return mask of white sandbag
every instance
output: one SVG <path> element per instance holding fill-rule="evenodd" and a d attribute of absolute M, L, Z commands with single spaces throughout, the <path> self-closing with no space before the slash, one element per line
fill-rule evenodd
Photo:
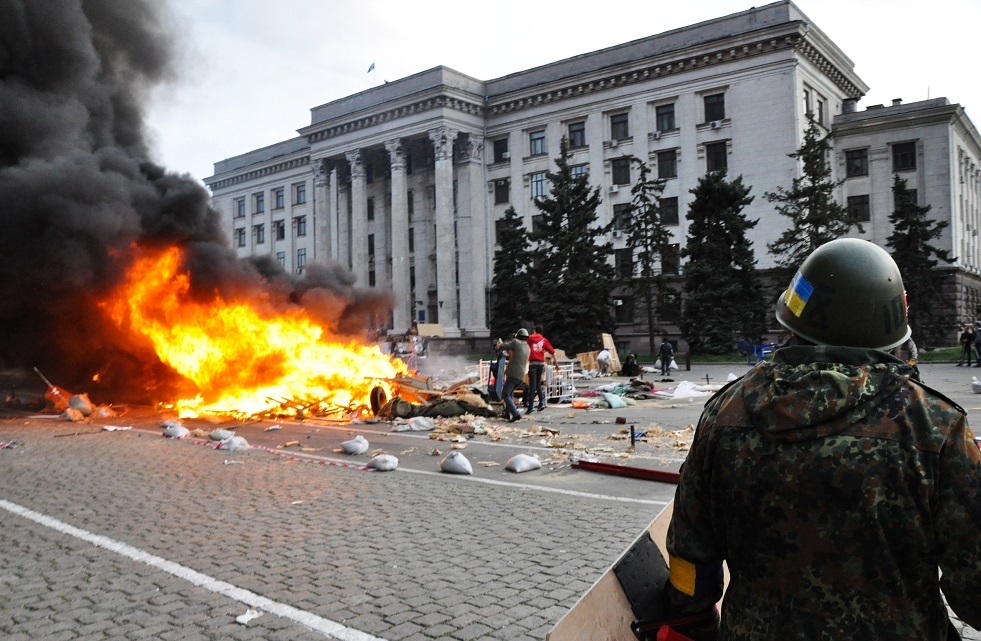
<path fill-rule="evenodd" d="M 230 430 L 224 429 L 216 429 L 209 434 L 209 438 L 214 441 L 224 441 L 229 439 L 235 436 L 235 432 Z"/>
<path fill-rule="evenodd" d="M 395 470 L 398 466 L 398 458 L 392 455 L 386 454 L 378 454 L 366 463 L 366 467 L 380 471 L 390 471 Z"/>
<path fill-rule="evenodd" d="M 676 362 L 672 357 L 671 363 L 670 361 L 669 369 L 673 370 L 677 370 L 680 368 L 679 367 Z"/>
<path fill-rule="evenodd" d="M 93 411 L 93 406 L 87 394 L 75 394 L 70 397 L 69 402 L 69 408 L 76 410 L 86 417 L 91 415 Z"/>
<path fill-rule="evenodd" d="M 340 443 L 340 446 L 345 454 L 358 455 L 366 453 L 369 448 L 369 442 L 361 435 L 357 435 L 354 439 Z"/>
<path fill-rule="evenodd" d="M 655 362 L 654 366 L 654 369 L 660 370 L 661 366 L 661 361 L 659 357 Z"/>
<path fill-rule="evenodd" d="M 542 468 L 541 463 L 537 457 L 526 454 L 517 454 L 507 461 L 505 468 L 509 472 L 520 473 Z"/>
<path fill-rule="evenodd" d="M 221 441 L 218 447 L 219 450 L 234 451 L 249 450 L 249 444 L 245 438 L 240 436 L 232 436 Z"/>
<path fill-rule="evenodd" d="M 442 472 L 457 474 L 472 474 L 473 470 L 472 466 L 468 459 L 459 451 L 452 451 L 443 458 L 440 462 L 440 468 Z"/>
<path fill-rule="evenodd" d="M 169 438 L 180 439 L 185 437 L 189 434 L 189 430 L 182 424 L 178 421 L 171 421 L 173 420 L 163 422 L 164 431 L 163 436 Z"/>
<path fill-rule="evenodd" d="M 423 416 L 417 416 L 407 420 L 406 424 L 410 431 L 430 431 L 435 429 L 435 422 L 431 417 Z"/>
<path fill-rule="evenodd" d="M 627 403 L 623 398 L 616 394 L 605 392 L 604 391 L 603 396 L 609 405 L 611 409 L 618 409 L 627 407 Z"/>
<path fill-rule="evenodd" d="M 978 380 L 977 377 L 972 377 L 972 391 L 975 393 L 981 393 L 981 381 Z"/>

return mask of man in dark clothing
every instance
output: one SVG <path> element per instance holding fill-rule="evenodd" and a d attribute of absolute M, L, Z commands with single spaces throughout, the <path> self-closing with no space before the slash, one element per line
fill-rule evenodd
<path fill-rule="evenodd" d="M 887 353 L 910 337 L 902 278 L 892 258 L 882 248 L 860 239 L 839 239 L 821 246 L 809 256 L 777 303 L 777 320 L 794 334 L 797 344 L 777 350 L 772 361 L 763 361 L 708 400 L 683 467 L 667 541 L 670 569 L 667 597 L 672 616 L 702 617 L 704 637 L 724 641 L 806 639 L 946 640 L 950 626 L 943 598 L 965 623 L 981 629 L 981 457 L 963 409 L 918 381 L 912 367 Z M 717 633 L 715 607 L 723 592 L 723 560 L 731 573 Z"/>
<path fill-rule="evenodd" d="M 959 338 L 961 349 L 961 355 L 957 366 L 962 366 L 966 358 L 966 366 L 970 367 L 974 358 L 973 350 L 976 333 L 974 325 L 966 325 Z M 981 355 L 977 359 L 981 364 Z"/>
<path fill-rule="evenodd" d="M 538 411 L 544 411 L 547 403 L 547 395 L 543 388 L 543 381 L 545 370 L 545 353 L 550 354 L 554 360 L 554 349 L 550 342 L 542 334 L 543 329 L 541 325 L 536 325 L 533 332 L 527 339 L 530 351 L 529 355 L 528 392 L 524 405 L 527 413 L 535 410 L 536 396 L 539 400 Z"/>
<path fill-rule="evenodd" d="M 509 355 L 505 371 L 505 379 L 502 393 L 505 406 L 505 417 L 510 423 L 519 420 L 521 416 L 514 402 L 513 395 L 518 386 L 522 384 L 528 371 L 528 360 L 530 350 L 527 341 L 528 331 L 521 327 L 515 334 L 513 338 L 507 341 L 498 340 L 496 346 L 500 350 L 507 350 Z"/>
<path fill-rule="evenodd" d="M 673 359 L 673 348 L 670 342 L 666 338 L 661 341 L 659 352 L 659 358 L 661 365 L 661 374 L 664 376 L 668 375 L 670 371 L 670 364 Z"/>

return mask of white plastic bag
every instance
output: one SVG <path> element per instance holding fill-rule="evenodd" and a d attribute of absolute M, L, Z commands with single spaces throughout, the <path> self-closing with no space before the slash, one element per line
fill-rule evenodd
<path fill-rule="evenodd" d="M 392 455 L 386 454 L 378 454 L 366 463 L 366 467 L 380 471 L 391 471 L 396 469 L 398 465 L 398 458 Z"/>
<path fill-rule="evenodd" d="M 981 381 L 978 380 L 977 377 L 972 377 L 972 391 L 975 393 L 981 393 Z"/>
<path fill-rule="evenodd" d="M 678 370 L 679 368 L 674 358 L 673 357 L 670 363 L 669 368 L 669 369 L 674 370 Z"/>
<path fill-rule="evenodd" d="M 214 441 L 224 441 L 231 438 L 235 436 L 235 432 L 231 430 L 223 429 L 216 429 L 209 434 L 209 438 Z"/>
<path fill-rule="evenodd" d="M 507 461 L 505 468 L 509 472 L 520 473 L 542 468 L 541 463 L 537 457 L 526 454 L 517 454 Z"/>
<path fill-rule="evenodd" d="M 459 451 L 452 451 L 443 458 L 440 462 L 440 468 L 442 472 L 457 474 L 473 474 L 472 466 L 468 459 Z"/>
<path fill-rule="evenodd" d="M 430 431 L 435 429 L 435 423 L 431 417 L 422 416 L 419 416 L 408 419 L 407 425 L 411 431 Z"/>
<path fill-rule="evenodd" d="M 182 424 L 178 421 L 170 420 L 164 422 L 163 426 L 165 429 L 163 435 L 168 438 L 180 439 L 185 437 L 189 434 L 189 430 Z"/>
<path fill-rule="evenodd" d="M 363 454 L 369 450 L 369 442 L 361 435 L 357 435 L 354 439 L 340 443 L 340 446 L 344 453 L 354 455 L 358 455 Z"/>
<path fill-rule="evenodd" d="M 249 445 L 247 441 L 243 436 L 233 436 L 221 441 L 218 447 L 219 450 L 234 451 L 240 451 L 249 449 Z"/>
<path fill-rule="evenodd" d="M 654 366 L 654 369 L 660 369 L 661 367 L 661 361 L 659 357 L 655 362 Z"/>

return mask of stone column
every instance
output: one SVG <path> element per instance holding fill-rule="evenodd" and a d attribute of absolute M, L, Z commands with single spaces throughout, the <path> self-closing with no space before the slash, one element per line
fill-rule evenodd
<path fill-rule="evenodd" d="M 340 262 L 341 258 L 340 247 L 341 249 L 340 230 L 340 202 L 338 186 L 338 172 L 335 166 L 328 173 L 327 184 L 327 203 L 328 226 L 330 230 L 330 234 L 327 240 L 328 253 L 332 260 Z"/>
<path fill-rule="evenodd" d="M 323 263 L 333 260 L 336 255 L 332 251 L 332 237 L 335 232 L 331 224 L 332 210 L 330 197 L 331 189 L 331 175 L 328 171 L 327 162 L 324 158 L 312 161 L 312 168 L 314 177 L 313 230 L 315 237 L 312 260 Z"/>
<path fill-rule="evenodd" d="M 346 152 L 346 158 L 351 167 L 351 182 L 350 186 L 351 210 L 351 229 L 350 246 L 351 268 L 357 283 L 361 287 L 368 288 L 368 281 L 367 213 L 365 171 L 362 161 L 360 150 Z"/>
<path fill-rule="evenodd" d="M 406 167 L 401 138 L 386 141 L 385 146 L 391 158 L 391 233 L 393 309 L 393 330 L 397 333 L 403 333 L 411 327 L 413 303 L 410 288 L 408 244 L 408 221 Z"/>
<path fill-rule="evenodd" d="M 456 236 L 454 228 L 455 215 L 453 205 L 453 170 L 452 147 L 458 131 L 445 127 L 438 127 L 427 132 L 434 144 L 435 158 L 435 193 L 436 209 L 435 213 L 436 241 L 436 275 L 438 319 L 443 328 L 444 335 L 450 337 L 458 337 L 460 333 L 457 307 L 456 262 Z"/>
<path fill-rule="evenodd" d="M 468 335 L 485 337 L 490 335 L 486 320 L 487 254 L 486 242 L 487 236 L 486 193 L 483 169 L 483 140 L 478 134 L 468 134 L 466 165 L 458 192 L 458 214 L 457 219 L 459 250 L 459 272 L 462 280 L 459 285 L 461 314 L 460 323 Z"/>

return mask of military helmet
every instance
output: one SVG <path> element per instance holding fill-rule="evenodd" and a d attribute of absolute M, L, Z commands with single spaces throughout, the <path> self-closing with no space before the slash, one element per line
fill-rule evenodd
<path fill-rule="evenodd" d="M 522 328 L 520 328 L 515 334 L 516 339 L 517 338 L 528 338 L 529 335 L 526 329 Z"/>
<path fill-rule="evenodd" d="M 801 338 L 817 344 L 859 347 L 889 350 L 903 343 L 912 334 L 908 325 L 906 296 L 900 272 L 892 257 L 881 247 L 862 239 L 837 239 L 820 246 L 810 254 L 800 267 L 789 286 L 777 299 L 776 318 L 780 324 Z"/>

